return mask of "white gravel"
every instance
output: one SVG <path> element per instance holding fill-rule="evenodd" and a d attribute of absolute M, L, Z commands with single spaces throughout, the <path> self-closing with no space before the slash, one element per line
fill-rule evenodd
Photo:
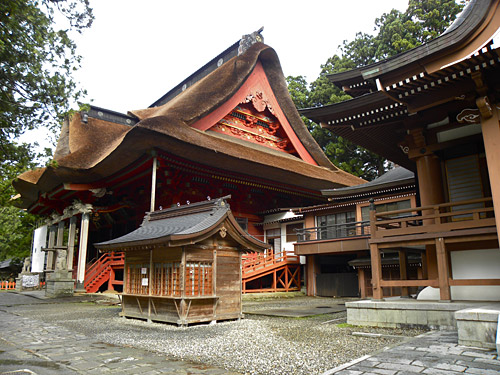
<path fill-rule="evenodd" d="M 336 319 L 345 318 L 345 312 L 334 313 L 304 318 L 285 318 L 250 315 L 240 321 L 223 322 L 212 325 L 199 325 L 185 328 L 159 323 L 149 323 L 139 320 L 118 317 L 119 308 L 80 303 L 59 305 L 38 305 L 31 308 L 21 306 L 16 309 L 22 315 L 33 317 L 65 326 L 75 331 L 109 344 L 132 346 L 164 354 L 169 357 L 213 365 L 246 374 L 272 375 L 277 374 L 319 374 L 344 363 L 402 341 L 405 337 L 423 333 L 418 330 L 377 329 L 362 327 L 350 327 L 343 324 L 325 322 Z M 323 306 L 341 303 L 344 301 L 330 298 L 316 298 L 301 297 L 258 301 L 245 301 L 244 306 L 254 311 L 297 306 Z M 396 337 L 369 337 L 351 335 L 354 331 L 387 334 Z"/>

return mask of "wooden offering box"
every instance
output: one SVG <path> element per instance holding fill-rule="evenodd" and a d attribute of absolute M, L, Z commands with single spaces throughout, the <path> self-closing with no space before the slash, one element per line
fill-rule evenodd
<path fill-rule="evenodd" d="M 100 249 L 108 251 L 125 251 L 124 291 L 122 297 L 122 316 L 186 325 L 193 323 L 222 320 L 237 319 L 242 316 L 241 289 L 241 253 L 249 251 L 263 251 L 268 245 L 254 238 L 243 231 L 234 218 L 225 199 L 219 199 L 148 213 L 140 228 L 122 237 L 95 245 Z"/>

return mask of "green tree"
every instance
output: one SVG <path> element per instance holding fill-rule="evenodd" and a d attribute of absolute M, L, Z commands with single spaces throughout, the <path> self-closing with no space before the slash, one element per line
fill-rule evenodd
<path fill-rule="evenodd" d="M 444 32 L 464 6 L 464 1 L 457 3 L 453 0 L 410 0 L 407 10 L 403 13 L 394 9 L 375 20 L 374 35 L 358 32 L 353 41 L 344 41 L 340 48 L 341 56 L 335 55 L 328 59 L 325 64 L 321 66 L 321 72 L 319 77 L 308 86 L 303 77 L 286 77 L 293 100 L 298 108 L 316 107 L 340 102 L 352 98 L 330 82 L 327 75 L 341 72 L 370 64 L 408 50 L 427 42 Z M 306 125 L 317 142 L 331 161 L 340 168 L 357 176 L 370 180 L 384 173 L 390 165 L 383 158 L 340 137 L 334 135 L 327 129 L 323 128 L 305 118 Z"/>
<path fill-rule="evenodd" d="M 62 115 L 69 110 L 70 102 L 78 100 L 84 94 L 83 90 L 78 90 L 71 74 L 79 67 L 81 57 L 76 53 L 76 46 L 69 36 L 70 29 L 80 32 L 92 24 L 93 16 L 88 0 L 1 0 L 0 5 L 0 152 L 5 153 L 13 150 L 8 145 L 24 131 L 44 125 L 50 129 L 58 129 Z M 55 21 L 58 17 L 58 25 L 62 23 L 61 18 L 66 20 L 68 29 L 57 29 Z"/>
<path fill-rule="evenodd" d="M 1 177 L 0 184 L 0 261 L 10 258 L 18 259 L 19 260 L 29 255 L 32 233 L 36 221 L 36 217 L 22 210 L 12 206 L 10 203 L 11 198 L 15 195 L 15 191 L 12 186 L 11 181 L 24 171 L 37 167 L 37 161 L 43 157 L 50 156 L 51 150 L 46 148 L 44 155 L 36 155 L 30 150 L 31 145 L 26 144 L 16 145 L 14 142 L 4 146 L 9 148 L 8 152 L 3 155 L 0 167 L 0 173 Z M 14 154 L 14 158 L 9 156 Z"/>
<path fill-rule="evenodd" d="M 378 33 L 373 39 L 373 44 L 375 48 L 375 60 L 384 59 L 399 53 L 409 50 L 427 42 L 443 33 L 456 17 L 459 12 L 463 9 L 464 2 L 457 3 L 455 0 L 410 0 L 408 8 L 404 14 L 394 9 L 390 13 L 385 13 L 375 21 L 375 29 Z"/>
<path fill-rule="evenodd" d="M 46 151 L 45 155 L 35 154 L 30 145 L 16 143 L 16 139 L 25 131 L 43 126 L 54 131 L 59 129 L 61 119 L 70 108 L 70 104 L 83 96 L 85 91 L 79 90 L 71 75 L 79 66 L 81 57 L 76 53 L 76 46 L 68 35 L 72 31 L 81 32 L 92 25 L 93 15 L 88 0 L 1 0 L 0 5 L 0 202 L 0 260 L 11 257 L 22 258 L 29 254 L 32 232 L 35 221 L 35 217 L 10 205 L 10 200 L 15 193 L 11 185 L 11 180 L 26 170 L 36 167 L 40 157 L 49 155 L 51 151 Z"/>

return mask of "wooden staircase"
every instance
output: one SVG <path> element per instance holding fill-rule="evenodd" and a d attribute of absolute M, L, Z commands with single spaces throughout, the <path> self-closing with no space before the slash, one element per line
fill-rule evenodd
<path fill-rule="evenodd" d="M 268 253 L 264 254 L 251 253 L 242 255 L 242 293 L 269 292 L 280 292 L 298 291 L 301 289 L 300 266 L 300 257 L 291 252 L 283 252 L 278 254 Z"/>
<path fill-rule="evenodd" d="M 116 270 L 124 270 L 124 253 L 120 252 L 118 253 L 105 253 L 94 263 L 86 270 L 84 286 L 87 293 L 96 293 L 104 283 L 108 282 L 108 290 L 114 290 L 114 287 L 118 285 L 123 285 L 123 280 L 116 280 L 115 278 Z"/>

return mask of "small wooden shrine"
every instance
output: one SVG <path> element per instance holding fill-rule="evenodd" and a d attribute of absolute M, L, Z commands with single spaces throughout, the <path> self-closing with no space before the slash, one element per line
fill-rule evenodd
<path fill-rule="evenodd" d="M 234 218 L 225 197 L 148 213 L 142 225 L 137 230 L 113 240 L 97 244 L 98 248 L 107 251 L 125 251 L 125 264 L 124 287 L 122 302 L 122 316 L 186 325 L 193 323 L 222 320 L 242 318 L 241 286 L 241 253 L 249 251 L 264 251 L 269 245 L 252 237 L 241 228 Z"/>

